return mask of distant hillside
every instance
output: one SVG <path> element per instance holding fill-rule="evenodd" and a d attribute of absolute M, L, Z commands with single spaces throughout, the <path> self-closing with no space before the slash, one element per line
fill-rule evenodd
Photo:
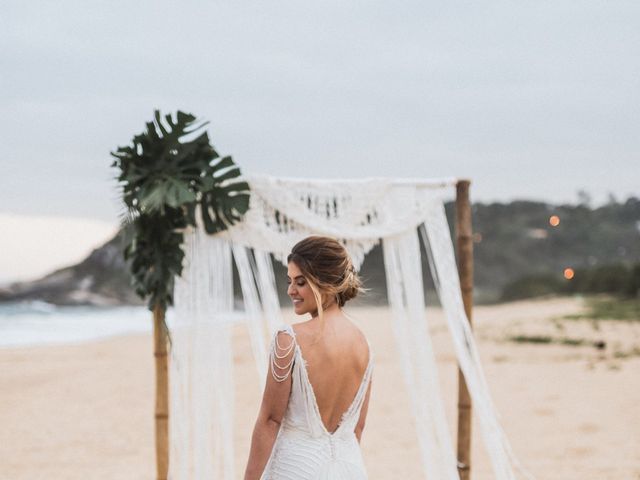
<path fill-rule="evenodd" d="M 506 204 L 494 203 L 486 205 L 480 204 L 473 205 L 473 220 L 476 242 L 474 246 L 475 268 L 475 283 L 480 290 L 485 292 L 488 299 L 494 298 L 507 283 L 522 277 L 538 274 L 551 274 L 561 278 L 564 268 L 584 268 L 613 264 L 631 265 L 640 261 L 640 199 L 632 197 L 623 203 L 613 202 L 593 210 L 585 205 L 551 205 L 539 202 L 517 201 Z M 558 215 L 560 222 L 558 226 L 552 227 L 549 222 L 550 215 Z"/>
<path fill-rule="evenodd" d="M 541 202 L 519 201 L 509 203 L 473 204 L 472 209 L 474 237 L 474 260 L 475 296 L 477 302 L 492 302 L 500 298 L 502 290 L 506 285 L 520 278 L 542 274 L 554 276 L 561 280 L 564 267 L 583 268 L 613 264 L 631 265 L 640 262 L 640 199 L 632 197 L 622 203 L 613 201 L 594 210 L 585 205 L 552 205 Z M 120 236 L 116 236 L 79 264 L 56 271 L 36 281 L 17 283 L 0 292 L 0 301 L 41 300 L 57 304 L 86 304 L 105 305 L 141 303 L 129 287 L 129 278 L 121 253 Z M 377 246 L 366 258 L 361 273 L 370 292 L 361 302 L 368 303 L 386 303 L 386 288 L 381 246 Z M 286 271 L 282 265 L 275 264 L 277 282 L 282 298 L 286 299 Z M 423 257 L 423 267 L 428 302 L 434 302 L 434 296 L 426 262 Z M 445 205 L 449 222 L 453 227 L 453 203 Z M 548 222 L 551 215 L 558 215 L 560 222 L 555 228 Z"/>
<path fill-rule="evenodd" d="M 23 301 L 38 300 L 59 305 L 91 305 L 104 306 L 128 304 L 142 304 L 141 300 L 137 297 L 130 287 L 130 278 L 121 251 L 121 237 L 119 233 L 108 242 L 95 250 L 84 260 L 78 264 L 57 270 L 35 281 L 14 283 L 5 289 L 0 289 L 0 301 Z"/>

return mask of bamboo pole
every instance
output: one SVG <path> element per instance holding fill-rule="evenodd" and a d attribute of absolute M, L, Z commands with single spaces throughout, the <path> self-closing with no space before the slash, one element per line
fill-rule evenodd
<path fill-rule="evenodd" d="M 165 310 L 161 305 L 156 305 L 153 310 L 153 329 L 156 383 L 155 400 L 155 431 L 157 480 L 167 480 L 168 472 L 169 453 L 168 428 L 168 417 L 169 413 L 168 404 L 168 367 L 167 344 L 167 335 L 166 328 L 164 324 Z"/>
<path fill-rule="evenodd" d="M 461 290 L 465 311 L 471 327 L 472 326 L 473 284 L 473 249 L 471 211 L 469 196 L 470 180 L 459 180 L 456 184 L 456 206 L 455 210 L 456 216 L 455 222 L 457 263 Z M 469 480 L 471 469 L 471 433 L 472 405 L 469 393 L 462 371 L 458 368 L 458 410 L 457 443 L 458 470 L 461 480 Z"/>

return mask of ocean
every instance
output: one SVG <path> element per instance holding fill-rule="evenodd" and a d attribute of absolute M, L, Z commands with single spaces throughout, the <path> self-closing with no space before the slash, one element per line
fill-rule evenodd
<path fill-rule="evenodd" d="M 42 302 L 0 304 L 0 348 L 79 343 L 133 333 L 146 333 L 151 331 L 152 323 L 152 313 L 144 306 L 135 307 L 131 306 L 106 308 L 102 307 L 60 307 Z"/>

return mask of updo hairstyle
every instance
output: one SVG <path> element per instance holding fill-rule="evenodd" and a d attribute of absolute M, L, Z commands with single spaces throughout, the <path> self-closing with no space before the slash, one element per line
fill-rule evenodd
<path fill-rule="evenodd" d="M 354 298 L 360 293 L 364 293 L 361 281 L 344 246 L 334 238 L 325 236 L 318 236 L 314 235 L 303 239 L 294 246 L 287 258 L 287 262 L 294 262 L 298 267 L 309 284 L 314 294 L 318 308 L 319 316 L 322 316 L 323 307 L 321 299 L 321 293 L 330 296 L 335 296 L 337 302 L 340 307 L 344 306 L 347 301 Z"/>

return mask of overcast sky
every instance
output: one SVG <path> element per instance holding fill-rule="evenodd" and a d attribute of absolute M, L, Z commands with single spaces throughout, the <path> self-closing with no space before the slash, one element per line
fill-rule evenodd
<path fill-rule="evenodd" d="M 210 121 L 209 134 L 221 154 L 230 154 L 245 171 L 304 177 L 408 176 L 413 177 L 459 176 L 472 178 L 472 200 L 486 201 L 525 198 L 574 203 L 578 189 L 588 190 L 598 205 L 612 192 L 620 199 L 640 194 L 640 16 L 640 1 L 490 1 L 484 2 L 300 1 L 256 2 L 60 1 L 3 2 L 0 17 L 0 140 L 2 144 L 0 212 L 46 216 L 81 217 L 115 223 L 119 205 L 109 153 L 141 131 L 156 107 L 167 113 L 182 109 Z"/>

